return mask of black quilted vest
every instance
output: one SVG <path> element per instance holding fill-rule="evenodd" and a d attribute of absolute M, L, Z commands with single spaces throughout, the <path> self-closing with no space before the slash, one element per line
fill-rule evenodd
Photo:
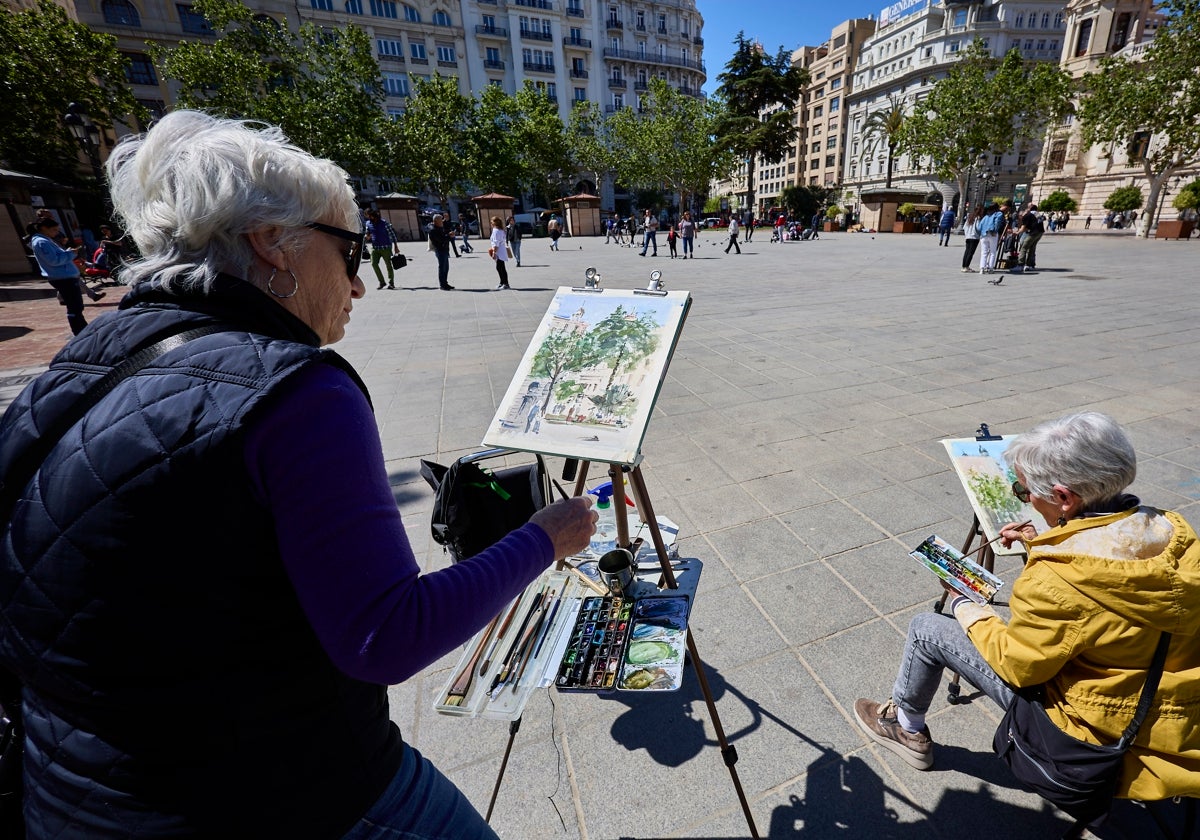
<path fill-rule="evenodd" d="M 334 364 L 362 383 L 338 355 L 319 349 L 317 335 L 259 291 L 233 278 L 222 278 L 207 298 L 182 298 L 140 287 L 66 346 L 47 371 L 22 393 L 0 421 L 0 469 L 112 365 L 173 329 L 221 322 L 234 330 L 205 336 L 169 353 L 118 386 L 63 438 L 23 493 L 0 543 L 0 658 L 24 680 L 26 811 L 30 838 L 187 837 L 338 838 L 381 796 L 399 766 L 403 745 L 389 717 L 385 687 L 352 680 L 333 666 L 307 623 L 278 555 L 272 520 L 252 494 L 243 459 L 244 429 L 285 379 L 312 364 Z"/>

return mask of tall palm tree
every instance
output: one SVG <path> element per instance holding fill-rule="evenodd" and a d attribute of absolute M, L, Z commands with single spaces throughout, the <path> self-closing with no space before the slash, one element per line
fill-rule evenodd
<path fill-rule="evenodd" d="M 869 113 L 863 127 L 863 136 L 866 142 L 885 143 L 888 149 L 888 157 L 886 173 L 886 188 L 891 189 L 894 156 L 906 115 L 905 102 L 892 94 L 888 94 L 888 107 Z"/>

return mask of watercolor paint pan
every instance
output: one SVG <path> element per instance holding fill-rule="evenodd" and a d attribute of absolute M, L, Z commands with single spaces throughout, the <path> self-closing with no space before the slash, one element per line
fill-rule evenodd
<path fill-rule="evenodd" d="M 561 659 L 554 685 L 561 691 L 582 691 L 593 692 L 614 690 L 627 647 L 634 602 L 620 597 L 595 595 L 584 597 Z"/>

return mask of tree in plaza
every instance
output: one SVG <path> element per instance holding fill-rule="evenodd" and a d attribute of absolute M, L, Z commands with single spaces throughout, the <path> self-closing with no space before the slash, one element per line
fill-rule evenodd
<path fill-rule="evenodd" d="M 308 21 L 293 31 L 279 21 L 256 12 L 237 0 L 194 0 L 193 9 L 207 19 L 217 35 L 214 39 L 180 42 L 176 47 L 153 47 L 151 53 L 165 77 L 179 83 L 178 107 L 199 108 L 227 117 L 260 121 L 280 126 L 292 142 L 315 155 L 332 159 L 352 173 L 387 173 L 391 163 L 385 153 L 382 79 L 366 33 L 354 25 L 327 31 Z"/>
<path fill-rule="evenodd" d="M 515 100 L 499 86 L 487 85 L 482 90 L 474 106 L 473 117 L 468 123 L 465 141 L 467 147 L 465 173 L 476 187 L 484 191 L 516 195 L 521 184 L 520 157 L 512 129 L 518 118 Z"/>
<path fill-rule="evenodd" d="M 1159 193 L 1173 173 L 1200 157 L 1200 81 L 1195 72 L 1200 63 L 1200 0 L 1164 0 L 1159 7 L 1166 17 L 1140 61 L 1114 55 L 1102 61 L 1098 72 L 1085 76 L 1078 112 L 1084 144 L 1128 144 L 1131 160 L 1140 163 L 1149 187 L 1147 209 L 1138 222 L 1138 236 L 1147 237 L 1154 223 Z"/>
<path fill-rule="evenodd" d="M 839 193 L 838 188 L 828 188 L 815 185 L 794 185 L 784 188 L 780 195 L 780 202 L 788 211 L 791 217 L 806 222 Z"/>
<path fill-rule="evenodd" d="M 540 193 L 551 200 L 563 195 L 574 168 L 567 139 L 566 129 L 560 117 L 557 103 L 544 90 L 527 81 L 513 96 L 517 118 L 511 129 L 512 139 L 520 166 L 519 183 L 528 191 Z"/>
<path fill-rule="evenodd" d="M 468 164 L 471 151 L 469 127 L 474 115 L 474 100 L 460 92 L 458 80 L 437 75 L 428 80 L 413 76 L 413 93 L 403 114 L 390 127 L 391 141 L 389 145 L 391 157 L 404 163 L 404 170 L 396 177 L 412 193 L 427 192 L 438 197 L 442 207 L 448 210 L 449 196 L 463 193 L 470 183 Z"/>
<path fill-rule="evenodd" d="M 116 121 L 132 116 L 138 123 L 145 120 L 146 114 L 131 93 L 126 80 L 127 60 L 119 54 L 115 37 L 98 33 L 69 18 L 62 7 L 48 0 L 40 0 L 30 8 L 17 8 L 5 0 L 0 15 L 0 114 L 0 159 L 15 169 L 69 183 L 79 182 L 77 161 L 81 149 L 62 119 L 70 102 L 78 103 L 101 130 L 110 129 Z"/>
<path fill-rule="evenodd" d="M 608 121 L 608 130 L 621 152 L 614 165 L 621 182 L 657 192 L 662 188 L 669 193 L 680 193 L 682 207 L 690 207 L 692 197 L 707 190 L 708 184 L 715 176 L 732 168 L 736 158 L 729 149 L 714 142 L 714 133 L 721 114 L 720 106 L 682 94 L 662 79 L 650 79 L 640 114 L 629 107 L 615 113 Z"/>
<path fill-rule="evenodd" d="M 725 106 L 715 130 L 716 145 L 734 154 L 737 159 L 750 161 L 747 172 L 747 208 L 754 209 L 754 161 L 760 157 L 771 164 L 782 160 L 796 139 L 797 129 L 793 122 L 793 108 L 809 78 L 807 70 L 791 65 L 790 56 L 781 46 L 774 57 L 768 56 L 760 44 L 748 41 L 740 31 L 734 42 L 737 49 L 718 78 L 717 99 Z M 763 112 L 773 108 L 777 110 L 764 116 Z"/>
<path fill-rule="evenodd" d="M 607 123 L 604 119 L 597 104 L 589 100 L 575 101 L 566 126 L 566 140 L 573 162 L 573 168 L 577 171 L 592 175 L 593 182 L 599 185 L 607 175 L 613 174 L 618 153 L 613 146 L 609 136 Z"/>
<path fill-rule="evenodd" d="M 1143 206 L 1143 197 L 1141 189 L 1135 186 L 1126 186 L 1115 189 L 1108 197 L 1102 205 L 1105 209 L 1120 213 L 1136 210 Z"/>
<path fill-rule="evenodd" d="M 1172 206 L 1176 209 L 1183 211 L 1192 210 L 1200 210 L 1200 180 L 1196 180 L 1185 186 L 1181 189 L 1173 201 Z"/>
<path fill-rule="evenodd" d="M 552 397 L 555 396 L 556 386 L 567 372 L 579 372 L 591 363 L 589 353 L 591 346 L 585 335 L 568 329 L 551 331 L 543 340 L 532 361 L 530 371 L 533 376 L 544 377 L 548 379 L 544 392 L 545 398 L 542 406 L 543 414 L 547 411 Z M 581 386 L 578 390 L 569 389 L 572 396 L 583 390 Z"/>
<path fill-rule="evenodd" d="M 1038 204 L 1039 209 L 1046 212 L 1052 212 L 1065 211 L 1071 213 L 1077 212 L 1078 206 L 1077 202 L 1069 196 L 1065 190 L 1057 190 L 1052 192 Z"/>
<path fill-rule="evenodd" d="M 886 146 L 888 153 L 885 188 L 891 190 L 895 156 L 906 117 L 906 108 L 903 100 L 888 94 L 888 106 L 871 112 L 864 122 L 862 130 L 865 145 L 869 145 L 874 148 L 880 145 Z"/>
<path fill-rule="evenodd" d="M 991 150 L 998 152 L 1020 148 L 1041 136 L 1047 124 L 1067 113 L 1070 106 L 1071 79 L 1054 63 L 1025 61 L 1016 47 L 1000 58 L 994 57 L 979 39 L 974 41 L 962 53 L 960 58 L 905 120 L 897 138 L 899 149 L 919 158 L 928 158 L 938 177 L 956 182 L 960 196 L 966 196 L 966 175 L 981 153 Z"/>

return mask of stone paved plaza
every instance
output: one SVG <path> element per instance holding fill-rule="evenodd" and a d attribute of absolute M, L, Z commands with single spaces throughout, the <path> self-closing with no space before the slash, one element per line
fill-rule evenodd
<path fill-rule="evenodd" d="M 668 289 L 691 291 L 693 304 L 645 441 L 643 469 L 656 510 L 681 525 L 681 553 L 705 562 L 691 625 L 760 832 L 765 837 L 1055 837 L 1068 826 L 1067 818 L 1015 787 L 989 748 L 1000 710 L 969 687 L 956 707 L 940 693 L 930 714 L 937 766 L 922 773 L 868 744 L 849 715 L 855 697 L 889 695 L 909 618 L 932 605 L 940 589 L 906 554 L 932 532 L 960 544 L 972 514 L 939 440 L 972 435 L 982 421 L 1003 435 L 1082 407 L 1106 411 L 1126 425 L 1139 452 L 1139 478 L 1132 490 L 1148 502 L 1200 521 L 1200 302 L 1196 243 L 1143 241 L 1113 233 L 1047 235 L 1040 244 L 1036 276 L 1006 276 L 1000 286 L 959 270 L 962 239 L 940 249 L 931 235 L 822 234 L 820 241 L 773 244 L 761 229 L 741 256 L 723 254 L 724 238 L 705 232 L 694 261 L 669 260 L 664 236 L 656 260 L 596 239 L 563 239 L 561 253 L 551 253 L 544 240 L 525 239 L 523 267 L 509 269 L 514 291 L 500 293 L 485 249 L 450 263 L 455 292 L 438 291 L 433 256 L 414 243 L 397 291 L 367 292 L 339 349 L 361 372 L 372 391 L 393 488 L 415 547 L 429 570 L 448 562 L 428 533 L 432 493 L 418 474 L 419 457 L 447 463 L 475 449 L 556 286 L 581 284 L 585 266 L 598 266 L 609 288 L 645 287 L 651 269 L 662 269 Z M 492 824 L 506 840 L 749 836 L 693 673 L 680 692 L 654 697 L 533 694 L 512 752 Z M 458 650 L 392 692 L 393 714 L 407 741 L 428 755 L 484 810 L 505 748 L 507 723 L 442 717 L 430 708 L 459 656 Z M 68 336 L 64 317 L 53 299 L 2 304 L 0 362 L 4 402 L 47 358 L 29 358 L 35 340 L 53 348 Z M 1011 582 L 1020 562 L 1001 557 L 996 572 Z"/>

